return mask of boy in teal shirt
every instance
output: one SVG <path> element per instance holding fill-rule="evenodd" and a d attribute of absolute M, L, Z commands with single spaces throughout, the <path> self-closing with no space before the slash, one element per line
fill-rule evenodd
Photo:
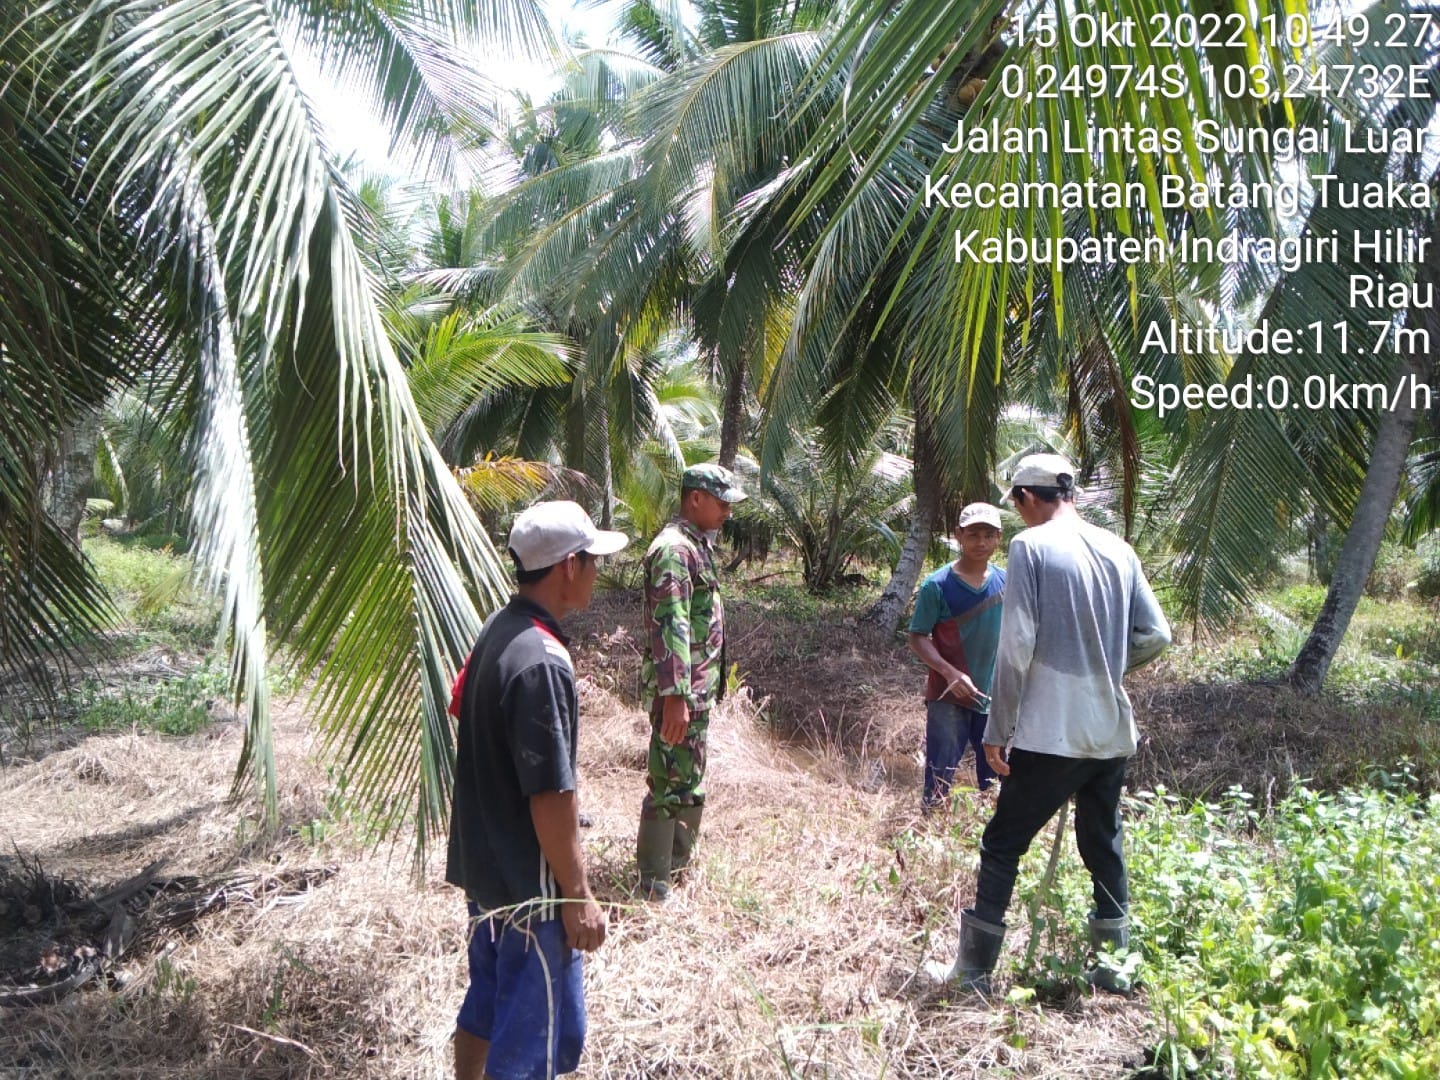
<path fill-rule="evenodd" d="M 946 803 L 955 772 L 967 743 L 974 748 L 978 789 L 986 790 L 994 779 L 982 747 L 999 638 L 1005 571 L 988 563 L 1001 541 L 1001 520 L 998 508 L 988 503 L 971 503 L 962 510 L 956 532 L 960 558 L 934 572 L 922 583 L 909 629 L 909 646 L 928 667 L 926 690 L 926 753 L 922 809 L 928 812 Z"/>

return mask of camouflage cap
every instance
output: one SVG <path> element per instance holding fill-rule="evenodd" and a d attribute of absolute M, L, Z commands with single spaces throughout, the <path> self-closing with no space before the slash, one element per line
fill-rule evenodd
<path fill-rule="evenodd" d="M 717 464 L 711 463 L 704 463 L 691 466 L 683 472 L 681 484 L 681 490 L 694 489 L 702 490 L 727 503 L 736 503 L 742 501 L 748 497 L 734 474 L 729 470 Z"/>

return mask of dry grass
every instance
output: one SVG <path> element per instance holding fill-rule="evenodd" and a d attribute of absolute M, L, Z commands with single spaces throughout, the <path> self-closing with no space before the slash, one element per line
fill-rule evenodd
<path fill-rule="evenodd" d="M 4 773 L 0 809 L 5 845 L 40 859 L 48 872 L 88 883 L 96 893 L 163 857 L 166 874 L 210 875 L 235 869 L 274 873 L 289 868 L 334 864 L 340 872 L 308 895 L 266 898 L 207 917 L 144 953 L 125 956 L 112 986 L 83 990 L 50 1007 L 9 1011 L 0 1036 L 0 1057 L 17 1077 L 283 1077 L 317 1075 L 405 1076 L 437 1072 L 446 1039 L 437 1026 L 460 975 L 456 965 L 465 922 L 450 890 L 436 883 L 417 890 L 404 852 L 369 853 L 336 822 L 334 843 L 316 849 L 301 843 L 295 828 L 325 816 L 326 775 L 310 761 L 302 712 L 293 707 L 278 720 L 284 829 L 278 837 L 259 836 L 252 817 L 225 802 L 241 734 L 234 724 L 219 724 L 202 735 L 180 739 L 149 735 L 100 736 Z"/>
<path fill-rule="evenodd" d="M 597 1035 L 580 1075 L 593 1077 L 970 1076 L 1004 1068 L 1019 1076 L 1121 1076 L 1148 1020 L 1142 1005 L 1077 1001 L 1061 1011 L 990 1009 L 972 1001 L 950 1003 L 920 969 L 924 960 L 953 955 L 952 900 L 971 883 L 925 873 L 936 868 L 899 862 L 891 842 L 902 830 L 941 832 L 947 823 L 921 824 L 911 812 L 918 793 L 912 784 L 888 782 L 872 793 L 845 761 L 825 756 L 801 761 L 763 736 L 752 707 L 743 699 L 726 705 L 715 726 L 703 854 L 697 871 L 671 904 L 659 908 L 627 902 L 590 969 L 590 1001 Z M 596 815 L 608 885 L 628 889 L 631 836 L 640 790 L 634 779 L 624 787 L 584 788 L 585 805 Z M 645 731 L 639 714 L 614 704 L 590 710 L 592 734 L 601 736 L 586 749 L 587 776 L 603 770 L 594 757 L 612 761 L 616 743 L 638 747 Z M 975 817 L 981 806 L 961 802 L 960 815 Z"/>
<path fill-rule="evenodd" d="M 1399 714 L 1347 704 L 1332 697 L 1311 698 L 1278 684 L 1176 681 L 1158 664 L 1158 670 L 1144 672 L 1128 681 L 1142 732 L 1142 743 L 1129 768 L 1128 782 L 1135 789 L 1159 785 L 1192 797 L 1214 799 L 1235 785 L 1261 797 L 1265 808 L 1299 784 L 1326 790 L 1368 783 L 1376 769 L 1395 769 L 1403 759 L 1414 763 L 1421 783 L 1432 786 L 1440 782 L 1435 764 L 1435 742 L 1429 726 Z"/>
<path fill-rule="evenodd" d="M 746 694 L 726 705 L 714 724 L 707 822 L 693 876 L 667 907 L 640 904 L 632 897 L 633 829 L 643 786 L 644 717 L 589 677 L 583 684 L 582 803 L 596 823 L 584 836 L 597 890 L 612 910 L 611 939 L 586 964 L 591 1036 L 579 1077 L 811 1077 L 1122 1076 L 1150 1038 L 1145 1004 L 1074 999 L 1057 1007 L 985 1008 L 973 1001 L 949 1002 L 919 970 L 926 959 L 948 959 L 954 947 L 953 906 L 970 889 L 974 854 L 949 838 L 977 826 L 984 807 L 962 801 L 955 821 L 922 823 L 913 816 L 917 779 L 900 768 L 880 777 L 856 758 L 822 750 L 800 755 L 769 738 Z M 195 737 L 95 736 L 0 773 L 0 844 L 41 860 L 47 871 L 101 891 L 163 855 L 167 873 L 208 874 L 334 865 L 338 872 L 310 894 L 233 907 L 122 958 L 117 981 L 79 991 L 56 1005 L 9 1012 L 0 1024 L 0 1075 L 7 1077 L 422 1077 L 447 1075 L 453 1015 L 463 993 L 463 905 L 435 866 L 417 888 L 404 850 L 370 851 L 350 823 L 326 815 L 326 774 L 311 759 L 302 710 L 293 707 L 279 718 L 285 832 L 258 839 L 251 818 L 224 803 L 240 731 L 228 722 Z M 316 848 L 303 842 L 297 827 L 325 820 L 327 839 Z M 895 855 L 901 834 L 923 840 L 909 859 Z"/>
<path fill-rule="evenodd" d="M 696 865 L 670 905 L 655 908 L 633 898 L 633 834 L 642 791 L 647 722 L 634 700 L 639 599 L 607 595 L 572 626 L 582 686 L 581 802 L 595 824 L 583 836 L 597 892 L 612 912 L 610 940 L 586 964 L 591 1036 L 579 1076 L 595 1080 L 640 1077 L 1119 1077 L 1131 1074 L 1156 1036 L 1147 1004 L 1061 994 L 1019 1006 L 950 999 L 922 972 L 926 960 L 948 961 L 955 947 L 954 910 L 972 891 L 977 835 L 989 806 L 962 795 L 949 819 L 919 820 L 920 670 L 899 641 L 876 642 L 851 624 L 796 620 L 738 603 L 732 615 L 732 654 L 748 684 L 713 723 L 707 818 Z M 434 864 L 417 886 L 407 850 L 372 847 L 363 816 L 348 811 L 314 757 L 302 705 L 291 703 L 278 714 L 283 830 L 261 837 L 252 806 L 226 803 L 241 731 L 226 720 L 191 738 L 65 732 L 0 765 L 0 860 L 39 859 L 48 873 L 96 894 L 163 857 L 166 874 L 208 876 L 334 866 L 336 873 L 305 896 L 264 895 L 138 945 L 121 960 L 116 981 L 83 989 L 57 1004 L 0 1016 L 0 1077 L 436 1077 L 448 1075 L 453 1015 L 463 993 L 464 905 Z M 1260 791 L 1298 776 L 1346 775 L 1358 717 L 1345 707 L 1307 702 L 1276 688 L 1179 684 L 1160 670 L 1134 682 L 1135 704 L 1150 738 L 1135 765 L 1135 782 L 1212 795 L 1239 780 Z M 0 977 L 26 978 L 25 966 L 64 928 L 44 925 L 0 938 Z M 1009 959 L 1025 952 L 1023 927 L 1006 944 Z"/>
<path fill-rule="evenodd" d="M 962 796 L 951 819 L 917 820 L 921 720 L 919 668 L 899 641 L 877 642 L 850 624 L 796 619 L 739 603 L 732 613 L 732 652 L 748 688 L 721 709 L 713 726 L 708 811 L 696 867 L 669 906 L 651 907 L 633 898 L 633 833 L 642 791 L 647 722 L 634 701 L 639 598 L 611 594 L 572 626 L 582 682 L 581 800 L 595 825 L 583 835 L 596 889 L 613 914 L 608 944 L 586 962 L 591 1035 L 580 1077 L 1114 1077 L 1130 1075 L 1155 1037 L 1147 1004 L 1065 995 L 1019 1006 L 950 999 L 921 971 L 926 960 L 949 960 L 955 946 L 954 909 L 971 894 L 983 802 Z M 303 867 L 334 866 L 336 873 L 305 896 L 266 895 L 137 944 L 108 985 L 92 985 L 57 1004 L 0 1016 L 0 1077 L 437 1077 L 447 1075 L 454 1012 L 463 993 L 464 905 L 434 864 L 417 886 L 406 850 L 372 848 L 363 817 L 348 812 L 313 755 L 302 706 L 291 703 L 277 717 L 284 827 L 277 836 L 260 836 L 252 807 L 225 801 L 241 733 L 230 720 L 189 738 L 65 731 L 0 764 L 0 859 L 37 858 L 50 875 L 96 894 L 163 857 L 167 875 L 270 874 Z M 1179 685 L 1158 672 L 1136 681 L 1134 697 L 1149 739 L 1136 764 L 1135 782 L 1202 794 L 1247 781 L 1253 790 L 1350 766 L 1336 749 L 1355 745 L 1356 715 L 1344 708 L 1299 700 L 1278 688 Z M 51 937 L 68 948 L 60 925 L 0 937 L 0 977 L 21 978 Z M 1023 927 L 1006 944 L 1012 961 L 1027 947 Z"/>
<path fill-rule="evenodd" d="M 1232 785 L 1278 797 L 1302 779 L 1324 789 L 1364 782 L 1376 766 L 1390 767 L 1403 758 L 1422 763 L 1435 758 L 1433 739 L 1426 741 L 1424 727 L 1376 714 L 1333 697 L 1306 698 L 1285 686 L 1195 679 L 1185 659 L 1206 649 L 1205 644 L 1185 641 L 1172 655 L 1126 679 L 1143 741 L 1129 772 L 1132 788 L 1164 784 L 1173 793 L 1214 799 Z M 814 751 L 872 783 L 883 774 L 894 784 L 920 783 L 918 768 L 923 742 L 923 669 L 899 636 L 878 637 L 844 618 L 801 618 L 742 599 L 726 606 L 731 642 L 728 655 L 763 708 L 766 728 L 800 754 Z M 639 593 L 607 593 L 573 621 L 582 671 L 626 700 L 633 700 L 642 617 Z M 1440 783 L 1440 775 L 1425 775 L 1426 783 Z"/>

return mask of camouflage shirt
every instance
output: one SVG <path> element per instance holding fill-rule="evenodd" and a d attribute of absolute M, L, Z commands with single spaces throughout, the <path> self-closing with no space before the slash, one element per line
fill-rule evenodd
<path fill-rule="evenodd" d="M 683 518 L 669 523 L 656 537 L 645 554 L 645 608 L 649 645 L 642 662 L 642 696 L 647 700 L 674 695 L 684 696 L 692 712 L 706 712 L 723 694 L 723 607 L 711 543 L 703 532 Z"/>

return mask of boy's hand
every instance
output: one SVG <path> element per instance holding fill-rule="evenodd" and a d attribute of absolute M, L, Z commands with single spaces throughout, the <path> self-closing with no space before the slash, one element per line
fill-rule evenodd
<path fill-rule="evenodd" d="M 943 698 L 953 692 L 963 699 L 967 699 L 966 704 L 970 707 L 975 707 L 983 698 L 970 676 L 958 669 L 952 669 L 953 673 L 950 680 L 941 696 Z"/>

